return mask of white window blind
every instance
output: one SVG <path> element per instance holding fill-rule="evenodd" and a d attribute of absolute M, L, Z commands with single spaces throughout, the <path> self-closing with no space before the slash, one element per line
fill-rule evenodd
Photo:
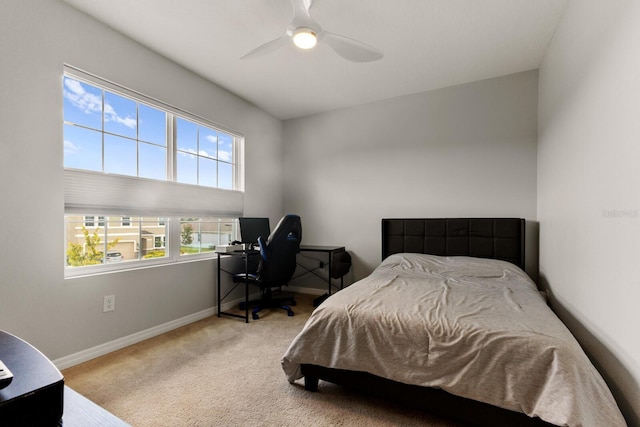
<path fill-rule="evenodd" d="M 244 193 L 240 191 L 213 188 L 133 177 L 112 175 L 95 172 L 75 170 L 65 170 L 65 213 L 97 212 L 108 214 L 126 214 L 166 217 L 181 216 L 241 217 L 243 211 Z"/>

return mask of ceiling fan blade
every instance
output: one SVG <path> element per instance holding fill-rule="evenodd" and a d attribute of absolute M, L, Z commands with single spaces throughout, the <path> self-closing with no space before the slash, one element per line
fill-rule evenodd
<path fill-rule="evenodd" d="M 377 49 L 362 42 L 343 36 L 328 32 L 323 32 L 322 39 L 330 45 L 337 54 L 348 60 L 355 62 L 369 62 L 381 59 L 385 55 Z"/>
<path fill-rule="evenodd" d="M 255 48 L 241 57 L 240 59 L 255 58 L 274 51 L 289 43 L 290 38 L 286 33 L 281 36 L 275 39 L 261 45 Z"/>
<path fill-rule="evenodd" d="M 316 29 L 320 28 L 310 15 L 310 10 L 313 4 L 313 0 L 291 0 L 291 4 L 294 10 L 294 16 L 289 26 L 290 31 L 300 27 L 306 27 Z"/>

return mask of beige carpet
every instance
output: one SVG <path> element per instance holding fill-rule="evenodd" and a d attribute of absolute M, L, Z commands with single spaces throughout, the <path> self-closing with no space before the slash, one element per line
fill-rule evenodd
<path fill-rule="evenodd" d="M 295 384 L 288 383 L 280 366 L 280 360 L 292 339 L 301 329 L 312 310 L 312 296 L 299 295 L 294 317 L 288 317 L 284 311 L 264 311 L 259 320 L 245 324 L 241 319 L 211 317 L 63 371 L 67 385 L 134 426 L 433 426 L 450 427 L 459 425 L 428 414 L 354 392 L 342 387 L 321 381 L 318 393 L 304 391 L 302 380 Z"/>

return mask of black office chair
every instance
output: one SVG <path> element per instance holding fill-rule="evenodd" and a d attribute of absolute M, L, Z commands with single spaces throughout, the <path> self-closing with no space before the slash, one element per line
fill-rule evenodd
<path fill-rule="evenodd" d="M 260 255 L 260 262 L 257 273 L 251 274 L 241 273 L 234 275 L 234 283 L 245 282 L 258 286 L 263 294 L 260 300 L 248 303 L 255 307 L 252 311 L 253 320 L 259 319 L 258 312 L 265 308 L 283 308 L 289 316 L 295 315 L 289 306 L 296 305 L 295 299 L 291 296 L 284 296 L 274 297 L 274 289 L 281 292 L 281 287 L 287 284 L 296 270 L 296 256 L 300 250 L 300 243 L 302 238 L 301 219 L 296 215 L 286 215 L 279 222 L 266 241 L 261 236 L 258 240 Z M 240 308 L 245 310 L 245 303 L 241 303 Z"/>

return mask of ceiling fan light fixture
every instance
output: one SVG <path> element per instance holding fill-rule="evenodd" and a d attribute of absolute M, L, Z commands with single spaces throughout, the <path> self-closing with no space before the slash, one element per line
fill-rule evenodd
<path fill-rule="evenodd" d="M 294 44 L 298 47 L 302 49 L 310 49 L 314 47 L 317 43 L 317 37 L 316 32 L 310 29 L 302 27 L 295 30 L 292 37 Z"/>

